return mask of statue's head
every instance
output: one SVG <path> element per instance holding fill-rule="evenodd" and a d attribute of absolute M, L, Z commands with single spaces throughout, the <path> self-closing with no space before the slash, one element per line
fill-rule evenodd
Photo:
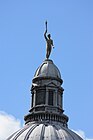
<path fill-rule="evenodd" d="M 50 40 L 51 35 L 49 34 L 47 35 Z"/>

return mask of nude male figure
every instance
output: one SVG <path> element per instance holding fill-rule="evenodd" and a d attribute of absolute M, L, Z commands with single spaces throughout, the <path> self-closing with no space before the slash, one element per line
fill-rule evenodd
<path fill-rule="evenodd" d="M 53 44 L 53 40 L 51 39 L 51 35 L 49 33 L 46 37 L 47 31 L 47 20 L 45 24 L 46 24 L 46 30 L 44 34 L 44 36 L 46 40 L 46 58 L 48 59 L 50 55 L 52 48 L 53 47 L 54 49 Z"/>

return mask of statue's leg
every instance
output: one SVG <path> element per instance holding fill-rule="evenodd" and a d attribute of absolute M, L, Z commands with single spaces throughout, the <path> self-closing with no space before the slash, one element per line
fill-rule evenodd
<path fill-rule="evenodd" d="M 46 58 L 48 58 L 48 47 L 46 47 Z"/>
<path fill-rule="evenodd" d="M 48 60 L 49 56 L 49 50 L 47 50 L 46 57 Z"/>
<path fill-rule="evenodd" d="M 51 46 L 48 52 L 48 58 L 50 56 L 51 50 Z"/>
<path fill-rule="evenodd" d="M 48 52 L 48 59 L 49 57 L 49 50 Z"/>
<path fill-rule="evenodd" d="M 46 57 L 48 60 L 48 54 L 46 52 Z"/>

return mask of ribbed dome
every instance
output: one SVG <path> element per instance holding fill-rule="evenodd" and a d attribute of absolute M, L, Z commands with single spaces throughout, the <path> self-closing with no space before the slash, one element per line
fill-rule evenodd
<path fill-rule="evenodd" d="M 21 129 L 8 138 L 7 140 L 82 140 L 82 138 L 80 137 L 75 133 L 69 129 L 65 127 L 63 127 L 61 123 L 57 122 L 34 122 L 32 123 L 30 122 Z"/>
<path fill-rule="evenodd" d="M 48 59 L 47 59 L 40 65 L 42 66 L 38 66 L 40 67 L 36 70 L 34 77 L 51 77 L 60 78 L 61 80 L 61 75 L 59 70 L 53 62 L 52 60 Z"/>

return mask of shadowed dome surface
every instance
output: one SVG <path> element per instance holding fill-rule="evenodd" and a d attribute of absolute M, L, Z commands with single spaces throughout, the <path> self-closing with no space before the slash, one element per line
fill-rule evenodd
<path fill-rule="evenodd" d="M 62 126 L 61 123 L 57 122 L 32 122 L 32 123 L 30 122 L 21 129 L 8 138 L 7 140 L 82 140 L 82 138 L 81 138 L 75 133 L 69 129 L 65 127 Z"/>
<path fill-rule="evenodd" d="M 48 59 L 44 60 L 44 62 L 40 65 L 42 66 L 38 66 L 40 67 L 36 70 L 34 77 L 51 77 L 60 78 L 61 80 L 61 75 L 59 70 L 55 64 L 54 64 L 52 60 Z"/>

